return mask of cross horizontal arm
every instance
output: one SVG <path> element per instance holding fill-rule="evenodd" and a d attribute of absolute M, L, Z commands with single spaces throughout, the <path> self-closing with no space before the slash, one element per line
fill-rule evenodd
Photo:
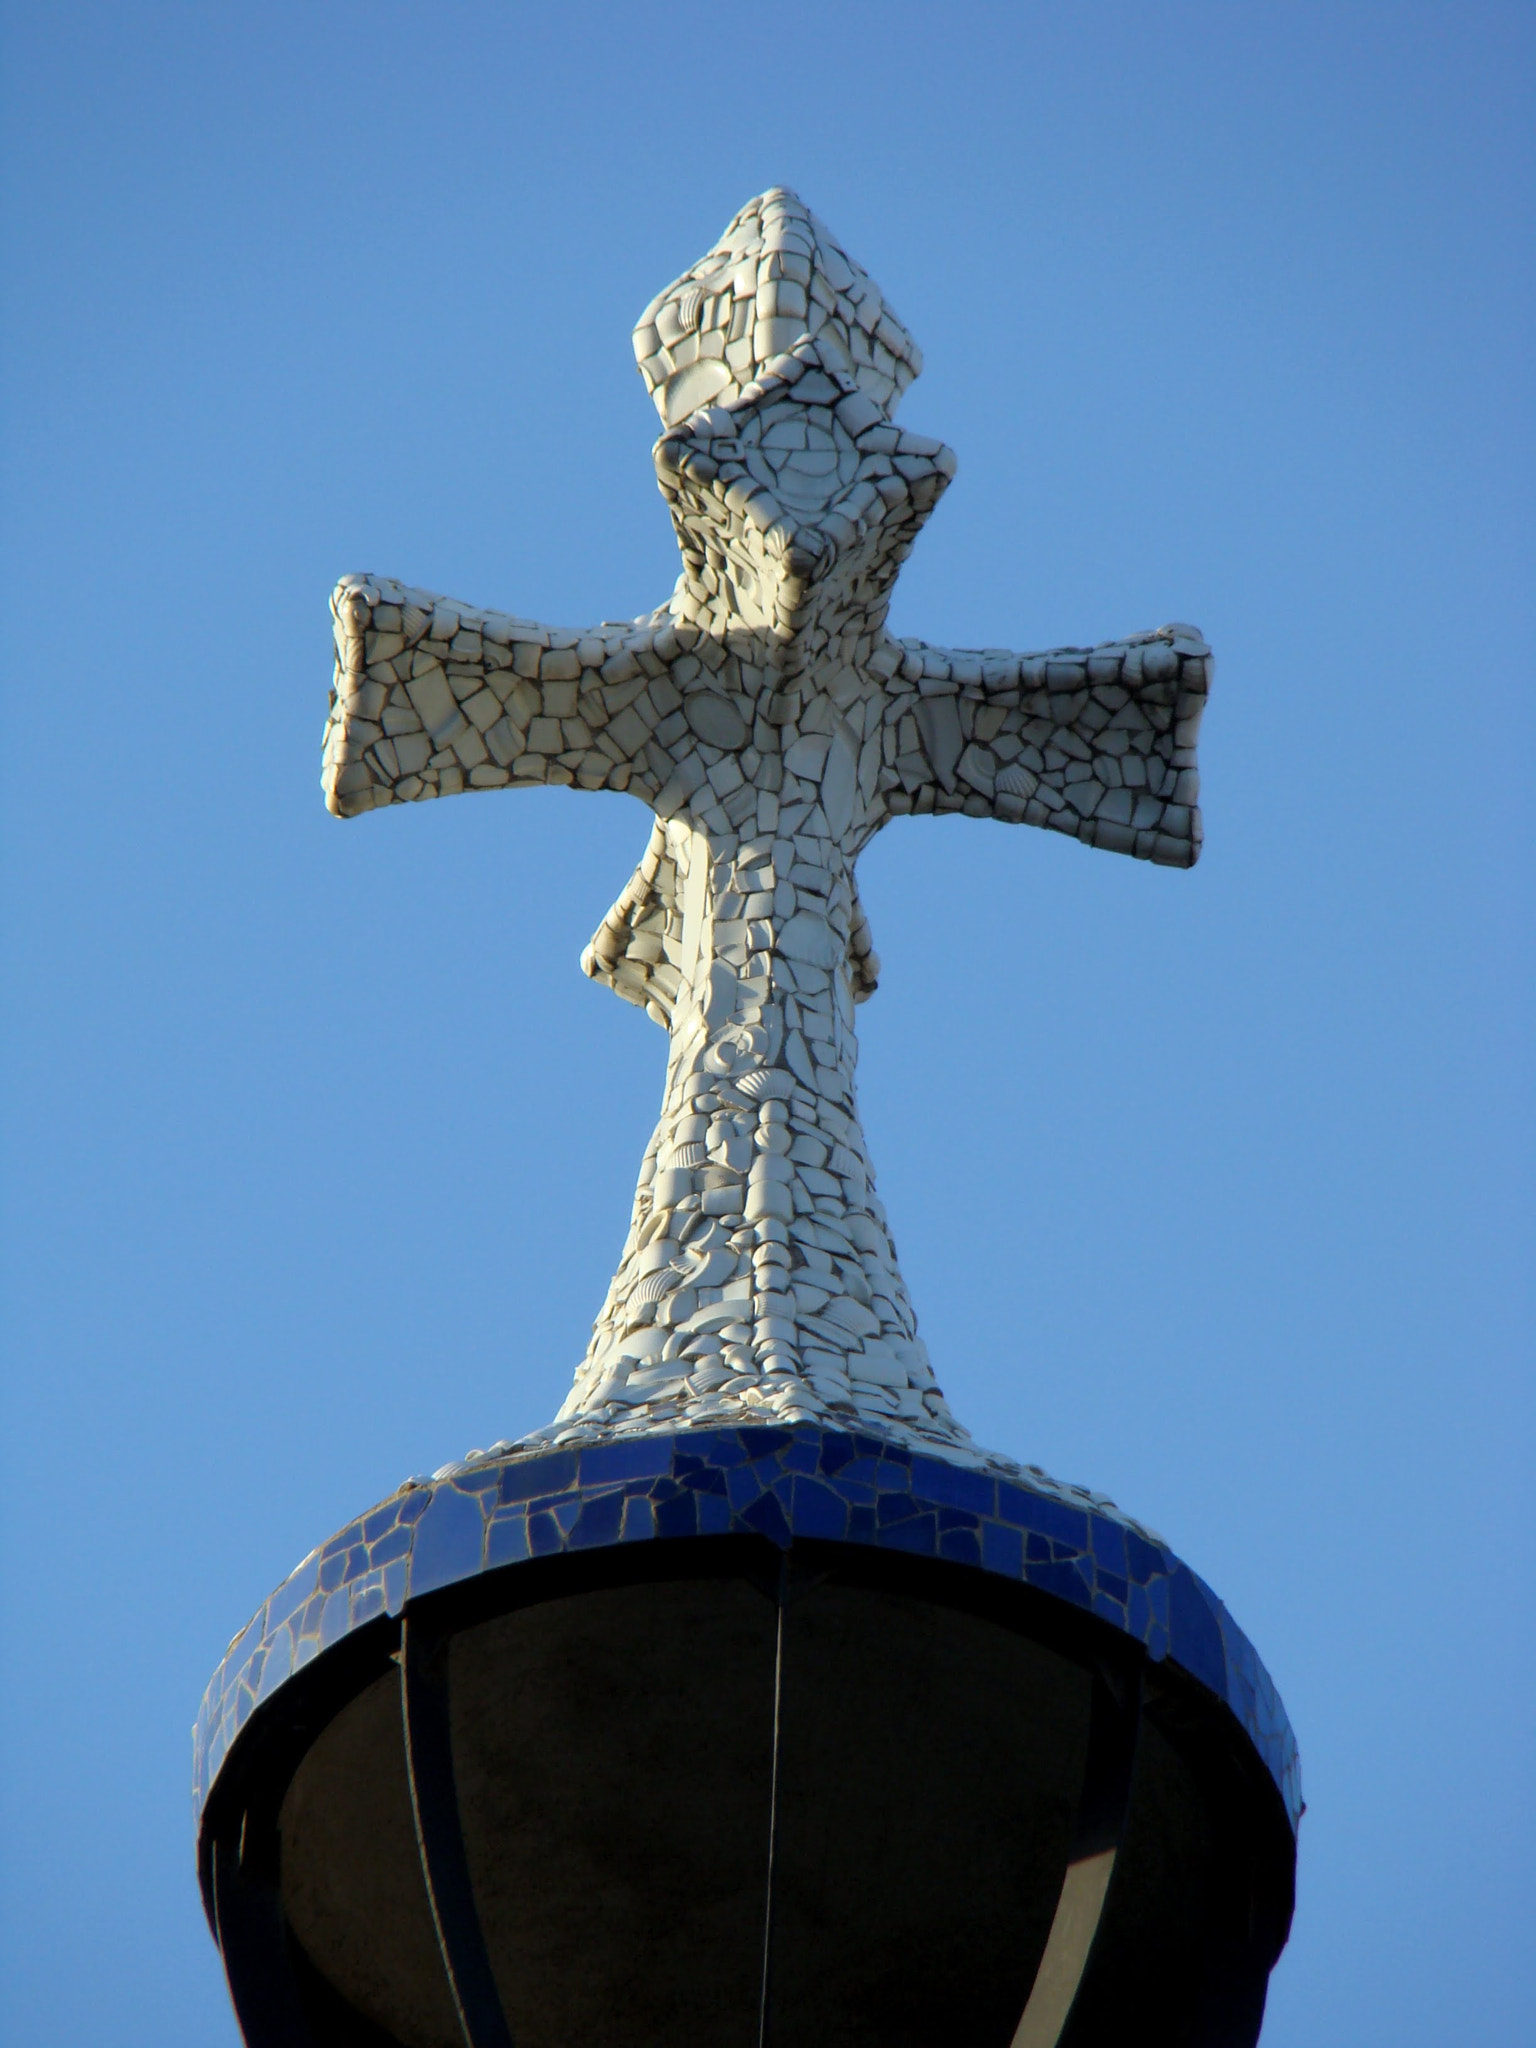
<path fill-rule="evenodd" d="M 337 664 L 322 776 L 329 809 L 344 817 L 389 804 L 470 790 L 549 783 L 629 791 L 654 803 L 672 775 L 672 726 L 682 699 L 666 672 L 683 647 L 679 629 L 666 620 L 568 631 L 469 607 L 383 579 L 349 576 L 333 594 Z"/>
<path fill-rule="evenodd" d="M 1093 845 L 1176 867 L 1193 866 L 1201 846 L 1195 742 L 1210 680 L 1211 652 L 1195 628 L 1180 625 L 1091 648 L 1065 648 L 1033 655 L 942 648 L 900 640 L 901 667 L 889 682 L 883 794 L 891 813 L 953 811 L 1048 827 Z"/>

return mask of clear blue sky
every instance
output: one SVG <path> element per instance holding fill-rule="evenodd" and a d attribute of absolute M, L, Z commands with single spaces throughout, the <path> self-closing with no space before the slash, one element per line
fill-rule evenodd
<path fill-rule="evenodd" d="M 230 2048 L 236 2036 L 193 1887 L 187 1728 L 228 1636 L 309 1546 L 402 1479 L 554 1413 L 614 1262 L 662 1076 L 662 1034 L 578 973 L 577 956 L 647 836 L 632 800 L 543 791 L 439 803 L 337 824 L 318 795 L 331 583 L 363 568 L 562 623 L 633 614 L 666 596 L 676 559 L 647 454 L 656 429 L 627 340 L 636 313 L 763 186 L 793 184 L 876 277 L 928 354 L 901 418 L 958 450 L 960 475 L 901 578 L 895 629 L 962 644 L 1050 645 L 1193 619 L 1218 650 L 1204 749 L 1207 858 L 1187 876 L 976 820 L 901 820 L 860 871 L 886 979 L 863 1016 L 862 1100 L 882 1189 L 939 1376 L 978 1437 L 1120 1500 L 1214 1582 L 1270 1663 L 1300 1735 L 1308 1793 L 1295 1938 L 1275 1977 L 1265 2048 L 1529 2048 L 1533 1809 L 1529 1203 L 1533 10 L 1527 5 L 709 5 L 53 4 L 4 8 L 6 1165 L 3 2035 L 50 2048 Z"/>

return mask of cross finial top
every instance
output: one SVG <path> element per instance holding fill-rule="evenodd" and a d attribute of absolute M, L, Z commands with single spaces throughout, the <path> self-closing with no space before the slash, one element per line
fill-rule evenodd
<path fill-rule="evenodd" d="M 628 1242 L 569 1401 L 548 1433 L 561 1440 L 733 1419 L 840 1421 L 980 1458 L 940 1393 L 901 1278 L 856 1111 L 854 1005 L 874 990 L 877 968 L 853 873 L 858 853 L 893 815 L 945 812 L 1037 825 L 1166 866 L 1189 867 L 1199 851 L 1194 744 L 1209 678 L 1209 649 L 1187 626 L 1035 655 L 935 647 L 885 630 L 894 576 L 955 469 L 947 447 L 897 427 L 889 415 L 921 358 L 874 285 L 794 195 L 778 187 L 742 209 L 714 249 L 647 309 L 635 336 L 641 368 L 667 426 L 653 452 L 684 568 L 669 603 L 637 621 L 569 631 L 467 607 L 381 579 L 349 577 L 336 590 L 337 681 L 326 751 L 327 801 L 341 815 L 462 791 L 545 783 L 629 792 L 654 814 L 645 856 L 585 953 L 583 965 L 670 1032 L 663 1115 L 643 1165 Z"/>
<path fill-rule="evenodd" d="M 728 404 L 805 335 L 816 339 L 823 367 L 843 374 L 887 416 L 922 367 L 921 352 L 867 273 L 843 250 L 822 221 L 789 189 L 776 186 L 743 206 L 712 249 L 646 307 L 634 331 L 634 348 L 642 375 L 666 426 L 673 426 L 701 407 Z"/>

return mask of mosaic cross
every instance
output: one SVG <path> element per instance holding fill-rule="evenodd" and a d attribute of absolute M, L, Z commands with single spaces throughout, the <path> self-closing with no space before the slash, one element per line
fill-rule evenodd
<path fill-rule="evenodd" d="M 583 956 L 584 970 L 642 1008 L 671 1035 L 662 1114 L 644 1160 L 623 1255 L 567 1403 L 539 1440 L 575 1441 L 694 1423 L 820 1421 L 983 1458 L 949 1411 L 918 1333 L 857 1116 L 854 1014 L 879 971 L 854 878 L 858 853 L 893 816 L 951 812 L 1047 827 L 1095 846 L 1182 868 L 1198 857 L 1195 742 L 1210 676 L 1210 650 L 1188 626 L 1036 654 L 944 648 L 887 634 L 886 613 L 897 570 L 955 470 L 950 449 L 893 425 L 893 411 L 922 358 L 875 285 L 792 193 L 776 188 L 745 206 L 710 252 L 647 308 L 633 336 L 640 369 L 665 424 L 654 463 L 681 549 L 682 571 L 669 602 L 643 619 L 567 631 L 464 605 L 377 577 L 346 577 L 333 598 L 339 664 L 324 758 L 327 802 L 338 816 L 465 791 L 552 784 L 632 793 L 655 815 L 644 858 Z"/>

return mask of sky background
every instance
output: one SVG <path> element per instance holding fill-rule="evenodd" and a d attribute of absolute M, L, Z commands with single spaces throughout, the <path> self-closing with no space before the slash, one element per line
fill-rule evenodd
<path fill-rule="evenodd" d="M 766 185 L 795 186 L 880 283 L 928 356 L 900 417 L 958 450 L 959 476 L 900 579 L 892 626 L 942 642 L 1047 647 L 1193 619 L 1218 654 L 1202 749 L 1207 855 L 1192 875 L 1155 869 L 1040 833 L 960 818 L 898 820 L 860 865 L 885 981 L 862 1015 L 861 1102 L 885 1202 L 940 1380 L 980 1440 L 1111 1494 L 1213 1582 L 1269 1663 L 1299 1734 L 1307 1795 L 1294 1938 L 1274 1977 L 1264 2048 L 1526 2048 L 1534 2037 L 1530 1217 L 1533 46 L 1530 5 L 581 5 L 51 5 L 3 9 L 6 1155 L 0 2034 L 48 2048 L 234 2048 L 237 2036 L 194 1887 L 188 1727 L 224 1644 L 306 1550 L 402 1480 L 552 1415 L 615 1263 L 663 1078 L 663 1034 L 578 972 L 578 954 L 644 847 L 648 819 L 630 798 L 538 790 L 333 821 L 318 793 L 333 580 L 366 569 L 565 625 L 649 610 L 677 570 L 647 451 L 658 427 L 629 353 L 634 317 Z"/>

